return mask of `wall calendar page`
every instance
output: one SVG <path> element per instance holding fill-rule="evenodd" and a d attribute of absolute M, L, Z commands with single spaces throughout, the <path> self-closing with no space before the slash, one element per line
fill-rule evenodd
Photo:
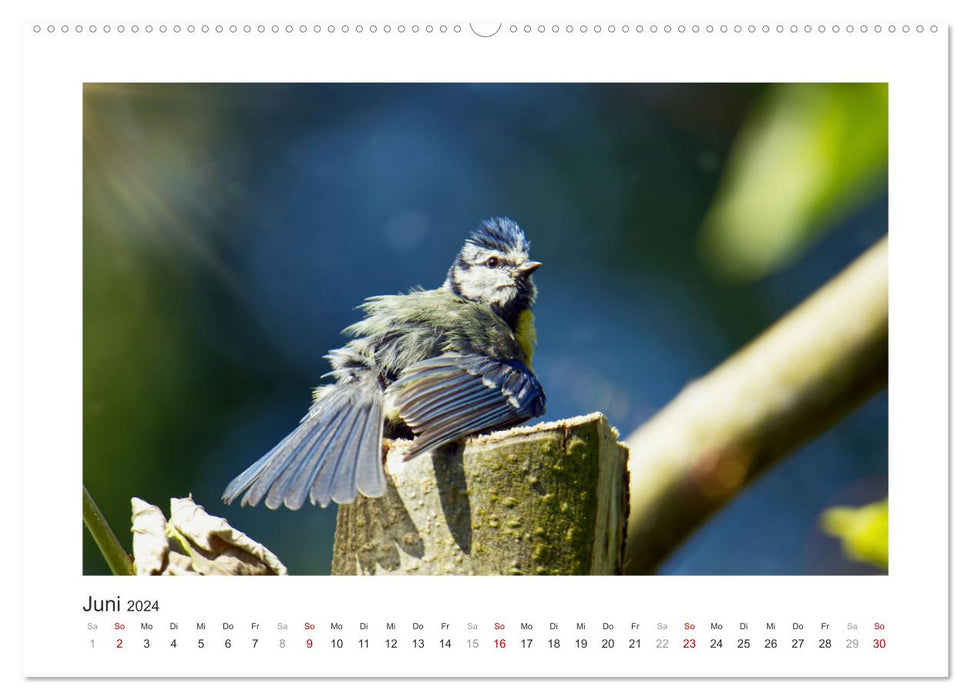
<path fill-rule="evenodd" d="M 949 497 L 949 36 L 947 17 L 905 21 L 662 21 L 639 10 L 626 17 L 468 17 L 411 13 L 355 22 L 321 8 L 289 20 L 267 6 L 257 15 L 130 21 L 77 11 L 23 23 L 23 674 L 31 691 L 64 690 L 45 679 L 204 679 L 263 694 L 270 688 L 238 679 L 942 679 L 950 677 Z"/>

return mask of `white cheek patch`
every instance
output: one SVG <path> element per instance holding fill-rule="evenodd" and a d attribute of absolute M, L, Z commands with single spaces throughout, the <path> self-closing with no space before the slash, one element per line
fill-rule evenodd
<path fill-rule="evenodd" d="M 465 271 L 462 277 L 463 289 L 478 296 L 485 294 L 488 290 L 496 288 L 496 276 L 493 271 L 477 266 L 469 269 Z"/>
<path fill-rule="evenodd" d="M 466 297 L 490 303 L 505 304 L 510 302 L 516 295 L 516 288 L 507 271 L 501 268 L 492 269 L 481 266 L 475 266 L 457 273 L 456 278 L 462 292 Z"/>
<path fill-rule="evenodd" d="M 473 300 L 504 306 L 512 302 L 517 294 L 515 270 L 529 259 L 527 250 L 523 247 L 517 247 L 513 250 L 506 252 L 484 247 L 472 242 L 467 242 L 461 252 L 462 266 L 454 271 L 455 282 L 463 295 Z M 489 259 L 495 257 L 501 264 L 493 268 L 488 266 Z"/>

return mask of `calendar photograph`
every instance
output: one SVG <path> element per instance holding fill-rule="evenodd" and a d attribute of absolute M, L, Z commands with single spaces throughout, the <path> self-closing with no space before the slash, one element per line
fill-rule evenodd
<path fill-rule="evenodd" d="M 116 83 L 83 84 L 83 575 L 299 576 L 596 575 L 881 576 L 890 572 L 888 485 L 888 83 Z"/>

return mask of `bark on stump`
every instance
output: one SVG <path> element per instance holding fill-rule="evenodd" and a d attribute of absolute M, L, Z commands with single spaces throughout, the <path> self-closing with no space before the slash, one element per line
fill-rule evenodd
<path fill-rule="evenodd" d="M 389 486 L 384 498 L 359 498 L 339 508 L 332 569 L 334 575 L 541 574 L 621 574 L 629 504 L 627 463 L 628 452 L 602 414 L 596 414 L 502 431 L 450 445 L 406 463 L 402 460 L 408 441 L 386 441 L 385 475 Z"/>

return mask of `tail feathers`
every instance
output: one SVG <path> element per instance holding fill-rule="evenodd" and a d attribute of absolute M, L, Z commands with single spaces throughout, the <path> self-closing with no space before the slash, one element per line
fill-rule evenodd
<path fill-rule="evenodd" d="M 359 381 L 353 383 L 332 385 L 322 392 L 298 427 L 258 461 L 231 482 L 223 493 L 223 500 L 229 503 L 242 494 L 241 504 L 254 506 L 264 499 L 268 508 L 276 509 L 283 505 L 292 510 L 299 509 L 308 498 L 311 503 L 324 507 L 331 502 L 346 503 L 354 500 L 359 490 L 363 495 L 374 497 L 384 495 L 385 484 L 381 460 L 381 444 L 383 425 L 381 388 L 374 382 Z"/>

